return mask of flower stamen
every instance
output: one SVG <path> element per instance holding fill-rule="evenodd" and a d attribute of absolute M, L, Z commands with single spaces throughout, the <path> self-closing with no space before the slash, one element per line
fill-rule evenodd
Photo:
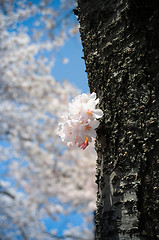
<path fill-rule="evenodd" d="M 93 111 L 92 111 L 88 109 L 87 111 L 87 115 L 90 116 L 92 116 Z"/>
<path fill-rule="evenodd" d="M 89 131 L 90 131 L 91 127 L 88 123 L 85 127 L 86 130 Z"/>
<path fill-rule="evenodd" d="M 82 143 L 77 145 L 79 146 L 77 147 L 79 147 L 84 150 L 89 144 L 88 142 L 88 138 L 86 136 L 86 140 Z"/>

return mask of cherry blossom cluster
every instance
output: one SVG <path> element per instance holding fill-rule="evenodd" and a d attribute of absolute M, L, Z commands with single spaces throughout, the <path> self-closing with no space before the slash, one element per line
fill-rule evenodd
<path fill-rule="evenodd" d="M 96 109 L 96 105 L 97 105 L 99 101 L 98 97 L 96 100 L 96 93 L 93 92 L 93 93 L 89 95 L 84 93 L 76 97 L 69 103 L 69 107 L 68 112 L 62 116 L 62 122 L 59 123 L 58 128 L 58 135 L 61 137 L 62 141 L 66 142 L 69 147 L 71 146 L 75 146 L 77 143 L 77 146 L 84 150 L 89 144 L 89 142 L 92 142 L 92 139 L 96 137 L 96 131 L 95 129 L 99 126 L 99 122 L 97 119 L 101 118 L 103 115 L 103 111 L 100 109 Z"/>
<path fill-rule="evenodd" d="M 77 32 L 75 30 L 69 31 L 69 27 L 76 27 L 72 23 L 71 16 L 69 25 L 68 18 L 64 19 L 61 17 L 67 14 L 63 11 L 71 12 L 75 5 L 73 5 L 74 0 L 64 0 L 60 1 L 64 7 L 54 8 L 50 1 L 42 0 L 37 1 L 15 0 L 10 1 L 0 1 L 2 11 L 0 11 L 0 64 L 0 120 L 1 124 L 0 131 L 1 142 L 0 143 L 0 161 L 1 165 L 0 182 L 0 224 L 2 231 L 0 231 L 0 239 L 7 240 L 25 239 L 46 240 L 50 240 L 59 238 L 59 233 L 56 224 L 52 221 L 61 220 L 66 215 L 65 221 L 67 222 L 61 234 L 61 238 L 66 239 L 81 239 L 80 235 L 87 239 L 94 239 L 94 221 L 92 212 L 96 210 L 96 197 L 97 187 L 95 183 L 95 161 L 97 157 L 92 143 L 86 151 L 78 151 L 74 148 L 64 148 L 63 143 L 57 134 L 57 127 L 61 113 L 68 110 L 68 99 L 72 98 L 79 95 L 79 90 L 74 87 L 67 81 L 60 83 L 52 76 L 54 64 L 55 50 L 59 49 L 64 44 L 66 39 Z M 72 219 L 66 216 L 73 212 L 80 214 L 82 220 L 78 227 L 71 225 Z M 58 29 L 54 33 L 54 27 L 60 19 L 63 19 Z M 63 63 L 68 63 L 67 59 L 63 58 Z"/>

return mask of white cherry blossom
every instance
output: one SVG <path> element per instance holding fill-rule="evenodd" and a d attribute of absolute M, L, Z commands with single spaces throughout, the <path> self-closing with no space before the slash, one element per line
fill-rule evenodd
<path fill-rule="evenodd" d="M 27 239 L 46 240 L 57 239 L 58 229 L 55 229 L 54 222 L 63 216 L 73 212 L 81 214 L 84 223 L 88 223 L 77 228 L 64 226 L 66 231 L 63 232 L 62 239 L 68 239 L 67 235 L 72 235 L 71 240 L 79 238 L 93 240 L 93 231 L 90 225 L 93 227 L 93 212 L 95 209 L 96 193 L 95 174 L 95 167 L 96 153 L 92 145 L 84 151 L 78 151 L 78 149 L 66 147 L 64 142 L 57 136 L 57 126 L 60 119 L 60 115 L 68 110 L 67 102 L 72 98 L 79 95 L 79 91 L 67 81 L 60 83 L 52 76 L 54 64 L 55 51 L 63 45 L 70 34 L 67 31 L 66 22 L 63 18 L 63 23 L 59 26 L 61 33 L 55 30 L 54 26 L 62 16 L 67 14 L 60 12 L 62 11 L 71 12 L 73 5 L 69 6 L 68 2 L 74 2 L 69 0 L 64 0 L 63 3 L 65 7 L 57 12 L 50 3 L 51 1 L 42 0 L 38 1 L 13 0 L 9 1 L 1 0 L 0 5 L 0 111 L 0 164 L 1 169 L 0 176 L 0 239 L 7 240 Z M 79 146 L 75 139 L 68 135 L 70 131 L 81 139 L 80 143 L 85 142 L 81 147 L 84 148 L 87 144 L 86 134 L 82 134 L 79 131 L 79 126 L 83 133 L 83 129 L 96 128 L 91 124 L 99 124 L 93 122 L 90 114 L 85 113 L 86 120 L 88 115 L 91 122 L 79 122 L 79 114 L 76 115 L 77 122 L 72 123 L 71 115 L 67 115 L 63 117 L 64 121 L 61 126 L 67 133 L 67 142 L 75 146 Z M 91 96 L 83 95 L 83 100 L 79 99 L 80 102 L 86 103 L 95 97 Z M 89 143 L 95 134 L 93 130 L 88 137 Z M 43 50 L 45 52 L 52 51 L 49 59 L 46 54 L 42 55 Z M 35 27 L 30 30 L 31 25 L 38 22 L 38 28 Z M 28 31 L 26 28 L 27 20 L 29 23 Z M 66 137 L 64 132 L 63 141 Z M 22 24 L 25 20 L 25 26 Z M 73 129 L 69 128 L 73 125 Z"/>
<path fill-rule="evenodd" d="M 89 95 L 84 93 L 76 97 L 69 104 L 68 113 L 62 116 L 62 122 L 59 123 L 58 128 L 58 135 L 61 136 L 62 141 L 66 142 L 69 147 L 77 144 L 77 146 L 84 150 L 89 144 L 89 142 L 92 142 L 92 139 L 96 137 L 96 133 L 95 129 L 99 126 L 99 122 L 97 119 L 101 118 L 103 115 L 103 113 L 101 109 L 96 109 L 96 105 L 99 103 L 99 99 L 96 99 L 96 93 L 93 92 L 93 93 Z"/>

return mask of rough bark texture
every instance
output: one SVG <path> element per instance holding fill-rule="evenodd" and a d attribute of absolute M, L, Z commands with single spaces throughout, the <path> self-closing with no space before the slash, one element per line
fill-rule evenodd
<path fill-rule="evenodd" d="M 97 131 L 98 135 L 96 145 L 96 149 L 98 154 L 97 165 L 97 182 L 98 186 L 96 220 L 96 240 L 102 240 L 133 239 L 154 240 L 159 239 L 159 159 L 159 128 L 158 124 L 159 116 L 159 1 L 151 0 L 78 0 L 78 7 L 75 12 L 78 16 L 80 24 L 80 30 L 84 54 L 90 89 L 91 92 L 95 91 L 100 99 L 99 107 L 105 112 L 100 127 Z"/>

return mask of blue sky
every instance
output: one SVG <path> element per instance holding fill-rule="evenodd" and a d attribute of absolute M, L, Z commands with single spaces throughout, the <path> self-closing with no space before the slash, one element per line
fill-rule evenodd
<path fill-rule="evenodd" d="M 55 54 L 55 60 L 56 58 L 55 64 L 53 70 L 53 76 L 54 76 L 56 80 L 63 81 L 61 80 L 66 79 L 84 92 L 88 93 L 89 91 L 87 76 L 86 72 L 85 71 L 85 65 L 84 60 L 80 57 L 84 56 L 82 49 L 82 45 L 80 39 L 75 36 L 67 41 L 65 45 L 60 50 L 60 51 Z M 69 59 L 69 62 L 67 64 L 63 64 L 61 60 L 64 56 L 65 57 Z"/>
<path fill-rule="evenodd" d="M 83 57 L 82 46 L 79 36 L 79 35 L 71 38 L 66 41 L 64 46 L 59 49 L 59 51 L 55 52 L 54 51 L 55 63 L 52 72 L 56 80 L 61 82 L 66 79 L 67 80 L 74 85 L 83 92 L 88 93 L 89 91 L 87 76 L 87 75 L 85 71 L 85 65 L 84 60 L 80 57 Z M 82 220 L 82 219 L 81 215 L 76 213 L 75 211 L 67 216 L 61 216 L 60 220 L 56 222 L 53 222 L 49 220 L 44 221 L 46 222 L 49 231 L 52 227 L 58 228 L 59 232 L 59 235 L 62 235 L 62 231 L 67 228 L 67 224 L 68 222 L 72 222 L 74 226 L 81 224 Z M 53 2 L 52 0 L 52 4 L 56 9 L 60 0 L 54 0 Z M 62 61 L 63 58 L 68 58 L 69 60 L 68 64 L 63 64 Z M 6 145 L 7 143 L 1 141 L 1 145 Z M 34 3 L 39 3 L 39 0 L 33 0 Z M 25 23 L 32 24 L 32 20 L 27 22 Z M 29 24 L 28 27 L 30 27 Z"/>
<path fill-rule="evenodd" d="M 85 56 L 84 55 L 82 50 L 82 46 L 80 38 L 80 34 L 77 35 L 71 38 L 66 41 L 64 46 L 60 48 L 59 52 L 55 53 L 55 59 L 56 59 L 53 71 L 53 76 L 54 74 L 55 79 L 60 81 L 64 79 L 66 79 L 84 92 L 89 93 L 89 89 L 88 84 L 87 75 L 85 71 L 85 63 L 83 59 L 81 57 Z M 54 9 L 58 9 L 59 7 L 59 0 L 53 0 L 51 5 L 52 5 Z M 78 23 L 77 19 L 73 12 L 72 11 L 71 19 L 73 23 Z M 61 59 L 67 57 L 69 60 L 68 64 L 63 64 L 61 60 Z M 57 31 L 58 33 L 58 28 Z"/>
<path fill-rule="evenodd" d="M 53 75 L 57 81 L 63 81 L 65 78 L 83 92 L 88 93 L 89 93 L 89 89 L 88 84 L 87 75 L 85 71 L 85 65 L 84 61 L 81 57 L 85 56 L 84 55 L 82 50 L 82 46 L 80 38 L 80 34 L 77 35 L 67 40 L 66 41 L 64 46 L 58 49 L 60 50 L 54 53 L 55 60 L 55 64 L 52 71 Z M 60 5 L 60 0 L 52 0 L 50 6 L 57 11 Z M 72 14 L 70 16 L 71 19 L 73 24 L 78 22 L 75 15 L 74 14 L 72 10 Z M 62 62 L 62 58 L 68 58 L 69 60 L 68 64 L 63 64 Z M 26 23 L 32 25 L 35 19 L 32 18 L 31 20 L 27 20 Z M 38 4 L 40 3 L 40 0 L 32 0 L 33 3 Z M 58 29 L 55 29 L 55 33 L 57 32 L 58 34 L 60 28 L 56 28 Z M 59 20 L 60 19 L 65 16 L 64 14 L 64 16 L 60 16 Z M 63 13 L 67 15 L 67 12 Z"/>
<path fill-rule="evenodd" d="M 84 60 L 80 57 L 84 56 L 82 49 L 82 45 L 79 36 L 75 36 L 66 41 L 65 45 L 59 49 L 59 51 L 54 53 L 55 55 L 55 63 L 52 72 L 56 80 L 61 82 L 65 79 L 66 79 L 71 83 L 74 85 L 83 92 L 88 93 L 89 93 L 89 89 L 88 84 L 87 75 L 85 71 L 85 65 Z M 61 215 L 60 220 L 56 222 L 57 221 L 54 222 L 49 220 L 45 222 L 47 225 L 49 231 L 52 227 L 54 227 L 58 229 L 58 235 L 61 236 L 63 231 L 67 229 L 67 224 L 71 222 L 74 226 L 78 226 L 82 223 L 82 219 L 81 215 L 76 213 L 77 212 L 73 212 L 68 215 L 64 216 Z M 69 60 L 68 64 L 63 64 L 62 62 L 62 58 L 68 58 Z"/>
<path fill-rule="evenodd" d="M 89 93 L 89 89 L 88 84 L 87 75 L 85 71 L 85 63 L 83 59 L 81 57 L 85 56 L 84 55 L 82 50 L 82 46 L 80 38 L 78 33 L 78 36 L 75 36 L 71 38 L 66 41 L 64 46 L 59 49 L 59 51 L 55 52 L 54 51 L 55 59 L 55 63 L 53 68 L 52 73 L 56 80 L 61 82 L 66 79 L 71 83 L 74 85 L 83 92 L 88 93 Z M 74 226 L 78 226 L 82 223 L 82 219 L 81 215 L 76 213 L 77 212 L 73 212 L 68 215 L 64 216 L 61 215 L 60 220 L 56 222 L 57 221 L 54 222 L 49 220 L 45 222 L 47 224 L 48 230 L 49 230 L 53 227 L 57 228 L 59 236 L 62 235 L 63 230 L 67 229 L 67 224 L 71 222 Z M 68 58 L 69 60 L 68 64 L 63 64 L 62 61 L 63 58 Z M 54 3 L 57 4 L 58 0 L 55 0 Z"/>
<path fill-rule="evenodd" d="M 89 89 L 88 84 L 87 75 L 85 71 L 85 65 L 84 61 L 81 57 L 85 56 L 84 55 L 82 50 L 82 46 L 80 38 L 80 34 L 77 35 L 73 37 L 72 37 L 67 40 L 66 41 L 64 46 L 59 48 L 59 50 L 53 52 L 55 60 L 55 63 L 52 72 L 56 80 L 61 82 L 66 79 L 67 80 L 74 85 L 83 92 L 88 93 L 89 93 Z M 35 17 L 30 17 L 32 18 L 27 19 L 23 22 L 24 26 L 28 26 L 28 33 L 30 33 L 31 35 L 32 30 L 30 29 L 34 28 L 34 22 L 36 21 Z M 60 0 L 52 0 L 50 6 L 57 11 L 60 5 Z M 71 18 L 73 24 L 77 23 L 78 22 L 75 15 L 74 16 L 73 10 L 71 15 L 70 16 L 70 20 Z M 69 60 L 68 64 L 63 64 L 62 61 L 63 58 L 68 58 Z M 39 4 L 41 0 L 32 0 L 31 2 L 35 4 Z M 67 15 L 67 10 L 62 17 L 61 14 L 59 18 L 57 21 L 58 21 Z M 58 26 L 55 30 L 55 33 L 58 33 L 60 28 Z M 16 29 L 12 30 L 16 32 Z M 19 0 L 17 0 L 18 3 Z"/>

